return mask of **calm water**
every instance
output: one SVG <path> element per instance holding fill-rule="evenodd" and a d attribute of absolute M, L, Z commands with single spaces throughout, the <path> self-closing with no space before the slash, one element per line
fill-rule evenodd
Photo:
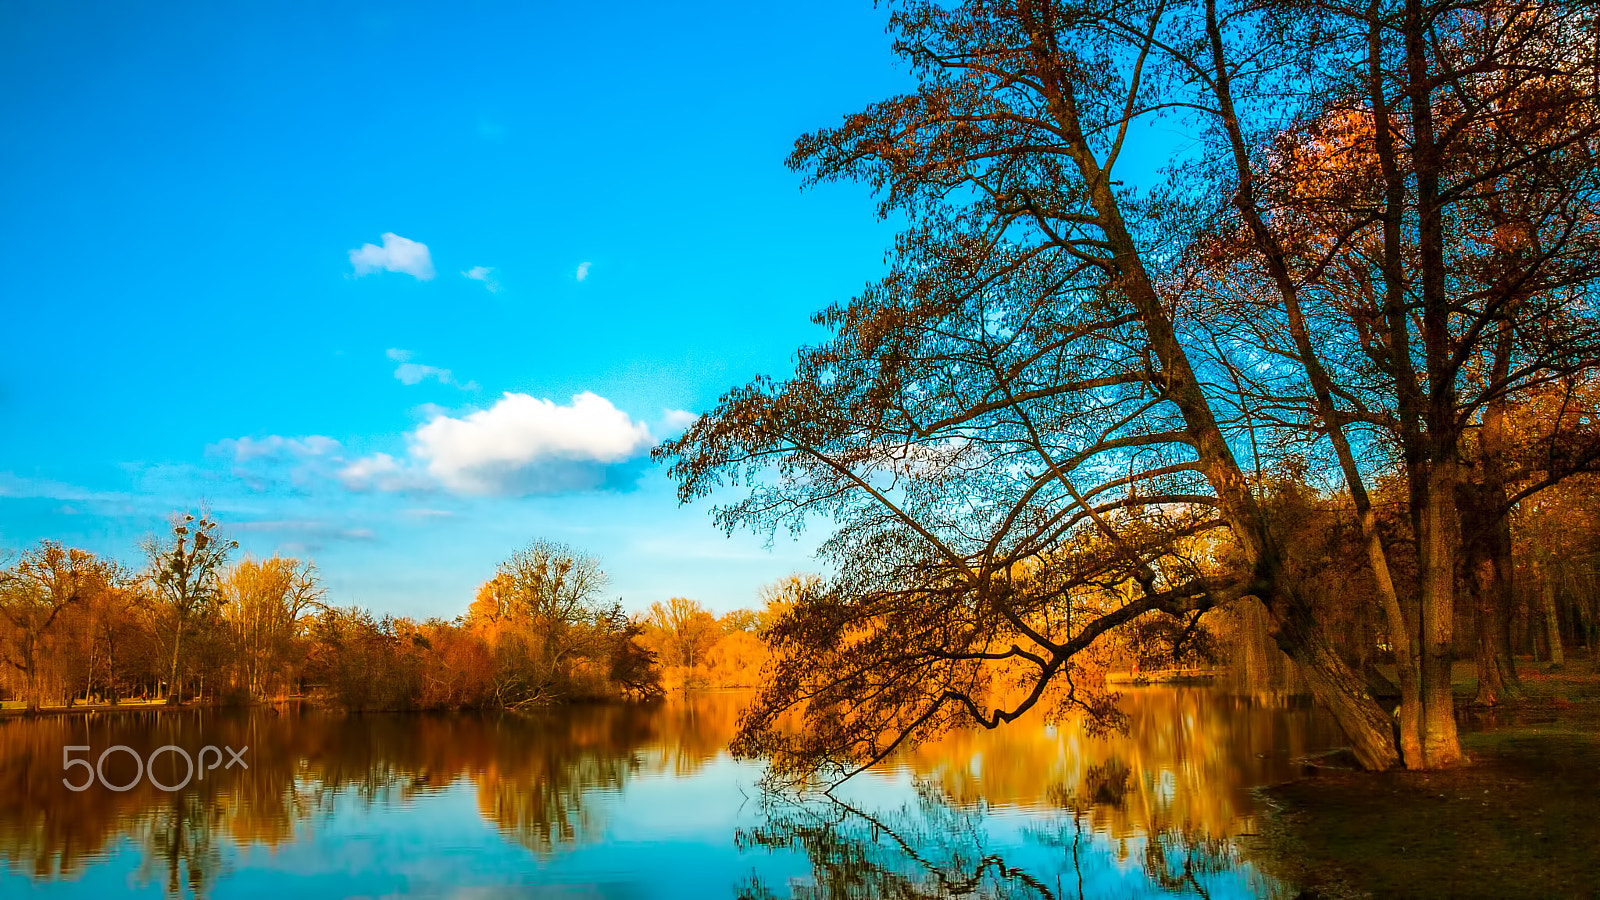
<path fill-rule="evenodd" d="M 1152 687 L 1125 692 L 1130 734 L 1104 738 L 1023 722 L 996 732 L 954 734 L 844 786 L 839 801 L 776 801 L 757 790 L 760 767 L 730 759 L 725 750 L 743 694 L 706 694 L 652 709 L 580 708 L 534 718 L 467 715 L 328 716 L 317 713 L 141 713 L 0 721 L 0 895 L 265 897 L 654 898 L 1285 896 L 1288 892 L 1239 857 L 1231 838 L 1256 830 L 1249 788 L 1292 776 L 1294 757 L 1338 742 L 1332 723 L 1304 706 L 1271 705 L 1201 689 Z M 62 772 L 62 746 L 88 746 L 91 763 L 114 744 L 147 756 L 159 746 L 244 748 L 248 767 L 216 768 L 176 792 L 161 791 L 144 779 L 121 793 L 96 784 L 78 793 L 61 782 L 85 780 L 83 767 Z M 105 780 L 121 786 L 137 775 L 131 754 L 116 750 L 103 763 Z M 188 768 L 177 753 L 157 755 L 153 775 L 164 784 L 181 784 Z"/>

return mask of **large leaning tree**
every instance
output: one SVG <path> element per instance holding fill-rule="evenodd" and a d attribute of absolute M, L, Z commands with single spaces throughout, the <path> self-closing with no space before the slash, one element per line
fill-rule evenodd
<path fill-rule="evenodd" d="M 661 447 L 688 500 L 731 478 L 748 483 L 749 499 L 719 511 L 723 524 L 769 526 L 824 512 L 839 528 L 827 546 L 842 574 L 773 630 L 780 648 L 774 681 L 745 723 L 740 746 L 803 767 L 858 765 L 961 715 L 993 726 L 1021 708 L 986 706 L 981 670 L 1002 668 L 1028 686 L 1024 705 L 1072 687 L 1073 658 L 1108 628 L 1150 613 L 1184 616 L 1237 595 L 1261 601 L 1274 638 L 1346 731 L 1365 766 L 1447 767 L 1461 760 L 1448 693 L 1463 487 L 1505 478 L 1471 462 L 1492 455 L 1494 415 L 1522 395 L 1586 373 L 1596 355 L 1589 307 L 1595 68 L 1592 14 L 1579 5 L 1422 2 L 1001 2 L 897 3 L 889 26 L 918 86 L 800 140 L 790 162 L 814 181 L 865 180 L 881 197 L 880 214 L 906 217 L 891 276 L 850 305 L 823 314 L 836 338 L 802 354 L 794 378 L 736 389 L 680 439 Z M 1258 413 L 1320 445 L 1354 501 L 1403 679 L 1402 743 L 1283 572 L 1292 537 L 1273 527 L 1235 452 Z M 1364 486 L 1378 464 L 1398 464 L 1405 479 L 1421 577 L 1401 597 Z M 1507 486 L 1474 517 L 1480 532 L 1503 520 L 1514 495 Z M 810 726 L 797 738 L 775 727 L 782 710 L 803 706 Z M 1163 181 L 1136 183 L 1154 153 L 1174 156 Z M 1152 121 L 1191 140 L 1153 142 Z"/>
<path fill-rule="evenodd" d="M 1068 254 L 1005 247 L 940 225 L 905 236 L 894 272 L 854 301 L 817 317 L 836 332 L 829 343 L 802 351 L 796 374 L 781 384 L 762 380 L 730 393 L 681 437 L 658 448 L 688 500 L 729 482 L 747 487 L 746 498 L 716 511 L 724 527 L 799 528 L 809 516 L 824 517 L 836 528 L 822 550 L 836 564 L 837 576 L 806 591 L 765 631 L 775 656 L 764 691 L 743 718 L 735 750 L 770 757 L 778 777 L 849 776 L 897 748 L 961 721 L 995 727 L 1039 705 L 1055 715 L 1076 707 L 1102 720 L 1115 715 L 1085 654 L 1112 630 L 1151 615 L 1165 624 L 1171 653 L 1194 647 L 1196 618 L 1211 606 L 1271 590 L 1240 556 L 1194 440 L 1157 377 L 1137 318 L 1093 266 Z M 1308 649 L 1336 678 L 1355 679 L 1325 643 Z M 804 728 L 783 727 L 792 710 L 802 712 Z"/>

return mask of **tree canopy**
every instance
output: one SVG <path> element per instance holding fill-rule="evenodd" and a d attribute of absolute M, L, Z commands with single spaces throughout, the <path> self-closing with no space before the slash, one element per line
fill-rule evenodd
<path fill-rule="evenodd" d="M 889 28 L 918 85 L 798 140 L 789 162 L 813 183 L 856 179 L 876 189 L 880 215 L 905 218 L 887 277 L 816 318 L 834 337 L 800 353 L 793 377 L 736 388 L 681 438 L 660 448 L 687 501 L 736 482 L 747 496 L 716 511 L 722 525 L 770 528 L 824 515 L 835 530 L 824 547 L 841 574 L 777 625 L 776 679 L 747 721 L 740 747 L 793 761 L 796 770 L 853 766 L 963 715 L 991 726 L 1043 698 L 1058 677 L 1070 702 L 1083 702 L 1072 658 L 1108 630 L 1150 612 L 1182 617 L 1245 595 L 1262 601 L 1273 637 L 1348 732 L 1364 765 L 1434 767 L 1460 762 L 1449 689 L 1462 514 L 1480 509 L 1467 538 L 1503 522 L 1512 500 L 1497 458 L 1496 417 L 1529 393 L 1581 382 L 1600 356 L 1588 288 L 1595 274 L 1596 76 L 1591 13 L 1582 5 L 1550 4 L 1125 2 L 912 2 L 895 3 Z M 1401 673 L 1403 741 L 1335 647 L 1286 567 L 1296 537 L 1264 511 L 1260 459 L 1296 442 L 1349 493 Z M 1417 578 L 1396 586 L 1393 536 L 1380 533 L 1366 482 L 1395 470 L 1403 481 Z M 1158 179 L 1129 180 L 1127 160 L 1171 152 L 1151 124 L 1189 136 Z M 1022 707 L 988 704 L 993 669 L 1025 671 Z M 1586 448 L 1545 470 L 1555 482 L 1594 459 Z M 783 710 L 805 708 L 807 738 L 781 732 Z M 1461 499 L 1483 484 L 1495 498 L 1464 510 Z"/>

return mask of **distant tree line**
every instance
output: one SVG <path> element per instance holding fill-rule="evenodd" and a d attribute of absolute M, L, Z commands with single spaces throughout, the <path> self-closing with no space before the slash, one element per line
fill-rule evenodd
<path fill-rule="evenodd" d="M 720 623 L 695 602 L 677 598 L 637 621 L 605 594 L 606 576 L 597 560 L 562 545 L 539 540 L 507 557 L 460 618 L 416 620 L 331 604 L 312 561 L 280 556 L 235 559 L 238 550 L 214 515 L 177 515 L 168 534 L 143 542 L 143 565 L 136 569 L 48 539 L 14 557 L 0 571 L 0 690 L 28 708 L 128 701 L 249 703 L 300 696 L 352 709 L 531 707 L 571 701 L 618 698 L 649 699 L 663 694 L 662 669 L 672 674 L 672 686 L 753 685 L 765 654 L 755 632 L 756 613 L 731 614 Z"/>
<path fill-rule="evenodd" d="M 680 597 L 653 603 L 640 619 L 642 643 L 655 654 L 662 667 L 664 687 L 669 691 L 678 689 L 759 688 L 771 656 L 767 645 L 768 631 L 794 601 L 821 582 L 816 576 L 791 575 L 767 585 L 758 593 L 758 609 L 741 608 L 718 617 L 694 600 Z"/>

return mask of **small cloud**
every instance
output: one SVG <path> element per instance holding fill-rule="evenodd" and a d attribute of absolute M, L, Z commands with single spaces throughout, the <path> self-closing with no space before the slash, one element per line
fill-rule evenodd
<path fill-rule="evenodd" d="M 445 518 L 454 518 L 457 514 L 447 510 L 443 510 L 427 508 L 414 508 L 401 511 L 403 516 L 414 519 L 425 520 Z"/>
<path fill-rule="evenodd" d="M 405 465 L 387 453 L 377 453 L 349 464 L 339 471 L 338 477 L 347 489 L 360 492 L 375 490 L 387 492 L 425 491 L 434 487 L 425 474 Z"/>
<path fill-rule="evenodd" d="M 435 379 L 442 384 L 452 384 L 453 376 L 451 370 L 421 364 L 409 363 L 402 363 L 395 369 L 394 376 L 404 384 L 410 386 L 418 384 L 429 379 Z"/>
<path fill-rule="evenodd" d="M 466 279 L 482 282 L 487 290 L 491 293 L 500 293 L 501 285 L 493 275 L 494 267 L 476 266 L 461 273 Z"/>
<path fill-rule="evenodd" d="M 698 414 L 682 410 L 672 409 L 664 409 L 662 420 L 663 430 L 669 432 L 681 432 L 689 427 L 699 418 Z"/>
<path fill-rule="evenodd" d="M 450 408 L 431 402 L 425 402 L 413 408 L 411 412 L 415 419 L 419 421 L 427 421 L 442 415 L 447 415 L 451 412 Z"/>
<path fill-rule="evenodd" d="M 582 282 L 587 279 L 592 263 L 588 261 L 584 261 L 579 264 L 577 268 L 575 277 L 578 282 Z"/>
<path fill-rule="evenodd" d="M 413 355 L 410 351 L 397 348 L 391 348 L 385 352 L 389 359 L 399 362 L 393 376 L 404 385 L 413 386 L 428 380 L 436 380 L 441 384 L 452 385 L 464 390 L 477 390 L 478 386 L 475 381 L 461 383 L 455 379 L 450 369 L 410 362 Z"/>
<path fill-rule="evenodd" d="M 319 435 L 312 435 L 299 438 L 288 438 L 278 435 L 270 435 L 264 438 L 243 437 L 236 439 L 225 439 L 207 448 L 209 452 L 226 456 L 232 456 L 236 462 L 246 462 L 258 459 L 270 459 L 275 460 L 335 456 L 342 448 L 338 440 Z"/>
<path fill-rule="evenodd" d="M 95 514 L 119 516 L 135 514 L 135 500 L 141 500 L 142 496 L 113 492 L 97 491 L 62 482 L 36 478 L 20 477 L 10 472 L 0 472 L 0 498 L 51 500 L 62 501 L 63 509 L 70 508 L 88 511 Z"/>
<path fill-rule="evenodd" d="M 264 491 L 285 483 L 302 487 L 327 476 L 335 467 L 344 464 L 343 448 L 339 441 L 323 436 L 286 437 L 279 435 L 269 435 L 262 438 L 245 437 L 222 440 L 205 448 L 208 456 L 230 458 L 233 462 L 231 474 L 253 490 Z"/>
<path fill-rule="evenodd" d="M 355 269 L 355 276 L 359 277 L 380 271 L 398 272 L 411 275 L 419 281 L 429 281 L 435 277 L 435 271 L 428 248 L 425 244 L 405 238 L 393 233 L 384 233 L 382 237 L 382 247 L 367 242 L 358 249 L 349 251 L 349 258 Z"/>

